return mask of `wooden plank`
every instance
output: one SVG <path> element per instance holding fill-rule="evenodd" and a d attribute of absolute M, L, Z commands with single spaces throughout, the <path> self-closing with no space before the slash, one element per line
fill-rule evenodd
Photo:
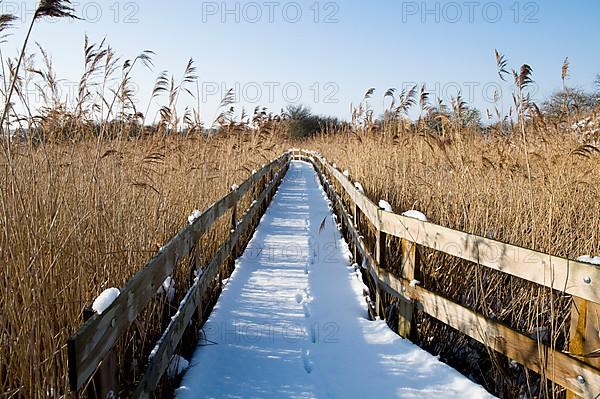
<path fill-rule="evenodd" d="M 589 364 L 600 369 L 600 305 L 586 301 L 580 298 L 573 298 L 573 302 L 571 316 L 571 341 L 570 352 L 575 356 L 580 358 Z"/>
<path fill-rule="evenodd" d="M 118 395 L 118 381 L 116 365 L 116 357 L 114 351 L 110 351 L 109 353 L 101 363 L 91 382 L 87 386 L 86 391 L 87 397 L 91 399 L 96 398 L 103 399 L 117 397 Z M 83 313 L 84 322 L 88 320 L 96 313 L 90 308 L 86 308 Z"/>
<path fill-rule="evenodd" d="M 260 209 L 262 200 L 277 187 L 283 176 L 282 172 L 278 178 L 273 180 L 260 195 L 234 231 L 220 248 L 207 267 L 200 278 L 196 280 L 181 303 L 176 316 L 170 323 L 159 342 L 154 354 L 149 360 L 148 366 L 132 397 L 137 398 L 146 398 L 155 390 L 171 359 L 181 339 L 204 295 L 210 284 L 214 280 L 226 259 L 231 256 L 235 256 L 235 249 L 238 245 L 241 238 L 251 226 L 253 221 Z"/>
<path fill-rule="evenodd" d="M 385 268 L 386 258 L 385 260 L 386 240 L 386 234 L 377 229 L 376 236 L 376 267 L 378 271 L 380 267 L 381 268 Z M 376 314 L 379 319 L 386 313 L 382 310 L 383 306 L 379 284 L 379 279 L 375 279 L 376 291 L 376 301 L 375 305 L 376 309 Z"/>
<path fill-rule="evenodd" d="M 421 279 L 420 273 L 419 260 L 417 252 L 417 245 L 407 240 L 402 239 L 401 242 L 401 254 L 402 260 L 401 265 L 401 276 L 404 280 L 411 281 Z M 409 338 L 414 330 L 413 315 L 414 317 L 414 303 L 400 300 L 399 302 L 398 317 L 398 333 L 405 338 Z"/>
<path fill-rule="evenodd" d="M 238 204 L 236 203 L 231 210 L 231 231 L 236 231 L 238 228 Z M 229 263 L 229 270 L 233 270 L 235 266 L 235 258 L 237 258 L 239 249 L 239 245 L 237 242 L 232 249 L 232 258 Z M 234 185 L 232 188 L 233 191 L 237 191 L 237 187 L 236 189 Z"/>
<path fill-rule="evenodd" d="M 190 281 L 195 281 L 195 276 L 199 274 L 203 270 L 202 263 L 202 258 L 200 250 L 200 241 L 198 241 L 196 245 L 196 249 L 195 253 L 194 264 L 195 264 L 194 269 L 191 270 L 191 277 Z M 203 306 L 198 306 L 196 314 L 197 314 L 197 319 L 201 321 L 204 319 Z M 194 274 L 195 271 L 198 274 Z"/>
<path fill-rule="evenodd" d="M 505 355 L 532 370 L 587 399 L 595 398 L 600 392 L 600 371 L 584 363 L 577 359 L 538 343 L 536 340 L 517 332 L 506 326 L 488 319 L 477 313 L 418 287 L 413 291 L 423 311 L 437 319 L 491 348 Z M 578 381 L 582 376 L 585 382 L 583 384 Z"/>
<path fill-rule="evenodd" d="M 595 398 L 600 392 L 600 370 L 589 365 L 574 357 L 538 343 L 537 341 L 498 322 L 487 319 L 482 315 L 420 287 L 411 287 L 408 281 L 401 280 L 385 271 L 381 271 L 380 279 L 399 294 L 417 301 L 419 309 L 440 321 L 532 370 L 543 375 L 547 378 L 587 399 Z M 584 383 L 580 383 L 580 377 L 583 377 Z"/>
<path fill-rule="evenodd" d="M 202 296 L 208 288 L 211 282 L 215 279 L 220 267 L 230 253 L 234 244 L 234 240 L 239 239 L 239 233 L 231 236 L 229 240 L 220 248 L 211 262 L 205 269 L 203 275 L 193 285 L 180 305 L 176 318 L 172 320 L 161 338 L 153 356 L 149 360 L 149 364 L 145 372 L 132 397 L 148 397 L 151 392 L 155 390 L 157 385 L 168 366 L 183 335 L 198 306 L 201 306 L 201 300 Z"/>
<path fill-rule="evenodd" d="M 421 280 L 420 260 L 418 255 L 417 248 L 417 244 L 405 239 L 401 239 L 401 245 L 402 263 L 401 274 L 402 278 L 409 281 L 416 280 Z"/>
<path fill-rule="evenodd" d="M 360 221 L 360 208 L 355 204 L 354 203 L 353 210 L 353 217 L 354 229 L 360 234 L 361 229 L 360 226 L 361 222 Z M 358 263 L 358 250 L 356 245 L 353 245 L 353 251 L 354 261 Z"/>
<path fill-rule="evenodd" d="M 573 301 L 571 312 L 570 341 L 569 351 L 573 356 L 578 358 L 585 363 L 594 367 L 600 369 L 600 305 L 575 297 Z M 580 396 L 570 390 L 567 395 L 568 399 L 578 398 Z"/>
<path fill-rule="evenodd" d="M 413 317 L 414 317 L 415 305 L 413 301 L 408 301 L 403 298 L 399 298 L 397 301 L 398 309 L 398 335 L 408 340 L 412 335 L 414 330 Z"/>
<path fill-rule="evenodd" d="M 382 212 L 382 230 L 391 235 L 409 240 L 421 245 L 533 282 L 575 296 L 583 298 L 596 303 L 600 303 L 600 267 L 550 255 L 440 226 L 387 212 Z"/>
<path fill-rule="evenodd" d="M 157 290 L 167 276 L 171 275 L 178 261 L 191 249 L 192 235 L 191 229 L 186 228 L 167 244 L 161 252 L 154 258 L 124 286 L 119 297 L 115 300 L 111 306 L 100 315 L 94 315 L 68 342 L 69 358 L 73 361 L 69 365 L 70 375 L 75 379 L 71 381 L 72 390 L 78 390 L 92 375 L 101 361 L 113 347 L 117 340 L 127 329 L 143 309 L 148 301 L 155 296 Z"/>
<path fill-rule="evenodd" d="M 95 315 L 83 325 L 77 333 L 70 337 L 67 344 L 68 350 L 70 386 L 73 391 L 78 391 L 94 373 L 97 367 L 151 299 L 155 296 L 156 292 L 167 276 L 171 275 L 179 260 L 188 255 L 203 233 L 209 229 L 219 217 L 236 204 L 241 194 L 246 192 L 255 184 L 275 168 L 279 168 L 287 162 L 287 155 L 284 155 L 263 168 L 240 186 L 238 190 L 227 195 L 212 206 L 197 219 L 192 225 L 185 228 L 169 241 L 157 255 L 153 258 L 121 289 L 121 294 L 102 315 Z"/>

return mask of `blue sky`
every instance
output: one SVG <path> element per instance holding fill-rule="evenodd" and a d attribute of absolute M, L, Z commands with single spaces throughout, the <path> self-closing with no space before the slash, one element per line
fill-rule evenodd
<path fill-rule="evenodd" d="M 131 58 L 148 48 L 156 52 L 153 71 L 138 69 L 134 77 L 139 86 L 140 107 L 145 110 L 149 92 L 159 71 L 167 70 L 179 78 L 190 56 L 195 60 L 201 84 L 203 120 L 213 122 L 218 103 L 228 88 L 237 88 L 241 108 L 252 109 L 258 104 L 278 112 L 287 102 L 301 102 L 311 107 L 314 112 L 348 118 L 351 103 L 358 104 L 367 88 L 374 87 L 378 90 L 370 103 L 378 115 L 383 108 L 383 93 L 390 87 L 402 88 L 413 83 L 426 83 L 433 97 L 439 96 L 447 102 L 460 90 L 465 100 L 483 110 L 492 107 L 493 91 L 500 87 L 506 98 L 510 97 L 510 86 L 498 80 L 493 50 L 497 48 L 506 55 L 512 68 L 528 62 L 533 68 L 538 89 L 532 94 L 539 100 L 561 87 L 561 64 L 567 55 L 572 63 L 568 85 L 592 91 L 594 78 L 600 71 L 600 56 L 596 42 L 600 34 L 600 1 L 494 1 L 420 2 L 347 0 L 335 2 L 300 1 L 212 2 L 173 0 L 167 1 L 74 1 L 77 12 L 88 20 L 44 22 L 35 28 L 33 36 L 52 56 L 55 68 L 64 82 L 77 82 L 83 70 L 82 49 L 84 33 L 96 42 L 105 37 L 122 58 Z M 33 7 L 33 1 L 11 2 L 5 0 L 1 4 L 4 12 L 15 11 L 21 18 L 2 49 L 5 54 L 16 54 Z M 193 104 L 194 100 L 183 98 L 181 104 Z M 159 98 L 155 105 L 166 101 Z"/>

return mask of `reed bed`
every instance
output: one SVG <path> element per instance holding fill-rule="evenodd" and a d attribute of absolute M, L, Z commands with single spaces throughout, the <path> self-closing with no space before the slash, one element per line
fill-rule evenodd
<path fill-rule="evenodd" d="M 402 134 L 394 125 L 365 128 L 345 128 L 335 134 L 320 135 L 309 142 L 308 147 L 319 151 L 342 170 L 349 170 L 352 180 L 360 182 L 373 200 L 386 199 L 398 214 L 414 208 L 425 213 L 432 222 L 455 229 L 572 259 L 585 255 L 600 254 L 600 154 L 595 146 L 578 144 L 562 131 L 549 128 L 538 130 L 528 127 L 525 136 L 503 135 L 471 129 L 450 132 L 445 138 L 414 126 Z M 561 349 L 568 349 L 571 298 L 492 270 L 484 270 L 476 265 L 421 248 L 423 286 L 494 319 L 502 321 L 548 345 Z M 473 378 L 501 397 L 563 397 L 564 392 L 541 377 L 528 372 L 504 357 L 487 351 L 483 346 L 431 319 L 420 315 L 416 340 L 419 344 Z M 398 266 L 400 242 L 388 239 L 388 268 L 394 271 Z M 388 297 L 384 303 L 393 316 L 394 300 Z M 367 241 L 374 242 L 374 232 L 363 230 Z"/>
<path fill-rule="evenodd" d="M 0 170 L 0 278 L 3 293 L 0 297 L 0 392 L 7 397 L 60 397 L 68 392 L 66 353 L 66 340 L 81 324 L 83 310 L 103 289 L 122 286 L 171 237 L 187 223 L 187 218 L 194 209 L 202 210 L 229 192 L 231 186 L 244 180 L 255 170 L 277 156 L 285 147 L 285 139 L 267 149 L 260 135 L 236 134 L 213 139 L 198 135 L 185 137 L 178 136 L 136 140 L 94 141 L 86 140 L 72 144 L 13 145 L 11 165 L 3 158 Z M 229 228 L 208 237 L 202 249 L 207 260 Z M 147 352 L 152 348 L 152 326 L 149 322 L 144 328 L 149 331 Z M 178 293 L 185 293 L 184 286 Z"/>
<path fill-rule="evenodd" d="M 557 255 L 571 257 L 600 252 L 600 233 L 597 228 L 600 224 L 600 154 L 596 151 L 582 154 L 580 145 L 571 142 L 563 135 L 547 131 L 539 133 L 526 144 L 519 138 L 494 135 L 468 134 L 445 139 L 435 135 L 414 133 L 392 135 L 373 133 L 367 135 L 349 131 L 334 135 L 322 135 L 310 141 L 308 146 L 321 152 L 342 169 L 349 170 L 354 179 L 361 182 L 372 198 L 388 200 L 397 211 L 420 209 L 435 223 Z M 532 177 L 530 185 L 523 148 L 527 145 Z M 533 197 L 533 209 L 527 199 L 531 193 Z"/>

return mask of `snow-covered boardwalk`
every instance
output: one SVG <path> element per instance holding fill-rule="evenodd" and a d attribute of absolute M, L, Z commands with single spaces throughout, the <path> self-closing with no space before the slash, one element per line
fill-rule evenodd
<path fill-rule="evenodd" d="M 362 293 L 364 288 L 349 259 L 349 251 L 338 230 L 326 196 L 311 165 L 304 162 L 292 162 L 288 173 L 243 256 L 237 261 L 237 265 L 204 329 L 204 338 L 200 343 L 177 392 L 179 398 L 480 398 L 491 397 L 485 390 L 431 355 L 393 333 L 383 321 L 369 321 Z"/>

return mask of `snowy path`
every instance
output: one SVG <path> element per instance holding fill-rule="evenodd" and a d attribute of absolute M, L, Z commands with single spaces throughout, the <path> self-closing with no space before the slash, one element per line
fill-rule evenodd
<path fill-rule="evenodd" d="M 178 398 L 447 398 L 455 397 L 482 398 L 491 397 L 485 390 L 434 357 L 393 333 L 383 321 L 369 322 L 362 294 L 362 286 L 349 262 L 349 252 L 335 224 L 328 202 L 312 166 L 303 162 L 292 162 L 290 169 L 245 253 L 237 262 L 237 267 L 204 329 L 205 339 L 199 345 L 177 393 Z"/>

